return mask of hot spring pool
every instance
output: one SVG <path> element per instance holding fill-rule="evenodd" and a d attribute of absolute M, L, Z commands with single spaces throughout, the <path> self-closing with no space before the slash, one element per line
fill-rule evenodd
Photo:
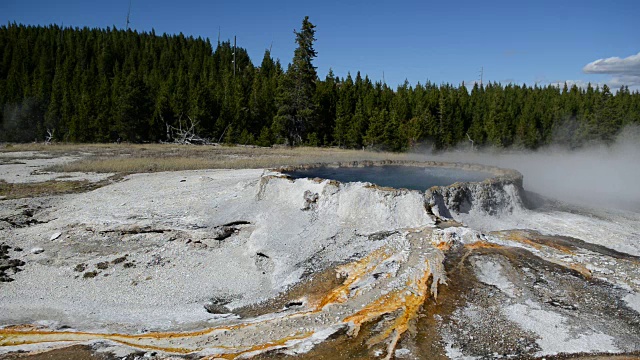
<path fill-rule="evenodd" d="M 294 178 L 319 178 L 336 180 L 342 182 L 369 182 L 383 187 L 402 188 L 424 191 L 434 186 L 447 186 L 457 182 L 479 182 L 495 176 L 493 174 L 486 172 L 440 167 L 427 167 L 392 165 L 383 166 L 347 167 L 319 167 L 282 172 Z"/>

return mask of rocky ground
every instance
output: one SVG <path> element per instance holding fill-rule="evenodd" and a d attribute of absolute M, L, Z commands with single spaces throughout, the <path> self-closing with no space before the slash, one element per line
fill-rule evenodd
<path fill-rule="evenodd" d="M 33 183 L 54 180 L 74 181 L 83 180 L 87 180 L 95 182 L 108 178 L 111 174 L 82 173 L 78 172 L 64 173 L 60 173 L 50 172 L 45 169 L 51 166 L 62 164 L 78 160 L 82 158 L 82 153 L 73 155 L 56 155 L 38 151 L 21 151 L 19 152 L 8 152 L 0 153 L 0 180 L 12 183 Z"/>
<path fill-rule="evenodd" d="M 422 192 L 375 187 L 365 183 L 341 183 L 318 179 L 291 180 L 276 172 L 265 170 L 205 170 L 131 175 L 116 183 L 86 193 L 30 198 L 0 200 L 0 358 L 51 356 L 61 358 L 276 358 L 289 357 L 316 359 L 351 358 L 424 359 L 443 358 L 640 357 L 640 214 L 588 209 L 527 198 L 517 173 L 492 169 L 497 177 L 482 183 L 459 185 Z M 43 175 L 24 168 L 38 153 L 4 157 L 0 170 L 5 181 Z"/>

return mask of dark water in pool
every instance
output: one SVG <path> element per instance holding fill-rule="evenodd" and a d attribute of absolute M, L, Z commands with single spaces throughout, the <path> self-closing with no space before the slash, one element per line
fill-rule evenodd
<path fill-rule="evenodd" d="M 390 165 L 386 166 L 348 167 L 333 168 L 329 167 L 323 167 L 292 171 L 285 173 L 294 178 L 318 178 L 331 179 L 343 182 L 369 182 L 380 186 L 396 188 L 404 188 L 423 191 L 433 186 L 445 186 L 450 185 L 456 182 L 478 182 L 493 177 L 491 173 L 450 168 L 432 167 L 422 167 Z"/>

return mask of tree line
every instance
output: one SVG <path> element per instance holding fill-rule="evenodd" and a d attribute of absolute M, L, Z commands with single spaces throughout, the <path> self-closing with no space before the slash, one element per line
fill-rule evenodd
<path fill-rule="evenodd" d="M 395 89 L 360 74 L 338 77 L 330 70 L 323 80 L 318 77 L 313 61 L 317 55 L 314 49 L 315 27 L 306 16 L 295 36 L 297 46 L 292 61 L 286 68 L 266 50 L 259 66 L 254 65 L 245 49 L 233 47 L 229 41 L 218 42 L 214 48 L 209 39 L 110 28 L 100 29 L 10 24 L 0 27 L 0 141 L 22 142 L 51 140 L 71 142 L 154 142 L 171 140 L 168 128 L 194 123 L 197 134 L 217 142 L 265 146 L 277 144 L 366 148 L 402 151 L 427 142 L 437 149 L 446 149 L 471 140 L 477 146 L 533 148 L 558 143 L 574 148 L 593 142 L 613 142 L 618 133 L 628 125 L 640 124 L 640 93 L 623 86 L 615 94 L 606 85 L 584 88 L 490 83 L 472 86 L 427 83 L 411 86 L 407 81 Z"/>

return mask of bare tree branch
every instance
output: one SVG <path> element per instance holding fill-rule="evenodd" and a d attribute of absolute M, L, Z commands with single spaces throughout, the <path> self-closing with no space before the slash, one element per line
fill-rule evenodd
<path fill-rule="evenodd" d="M 47 129 L 47 135 L 45 140 L 45 144 L 47 144 L 47 145 L 51 143 L 54 137 L 55 131 L 55 129 Z"/>
<path fill-rule="evenodd" d="M 196 128 L 198 124 L 197 120 L 194 121 L 191 117 L 187 116 L 189 121 L 184 121 L 183 125 L 182 114 L 178 120 L 178 127 L 172 126 L 165 122 L 167 130 L 167 142 L 171 142 L 179 144 L 198 144 L 196 145 L 214 144 L 207 138 L 203 138 L 196 134 Z"/>

